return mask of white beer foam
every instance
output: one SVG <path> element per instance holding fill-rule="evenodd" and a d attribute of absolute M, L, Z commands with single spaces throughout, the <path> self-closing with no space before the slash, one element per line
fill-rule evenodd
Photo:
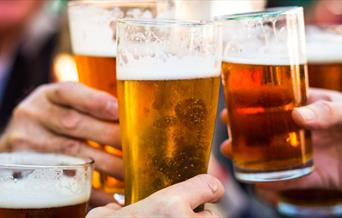
<path fill-rule="evenodd" d="M 308 62 L 313 63 L 342 63 L 342 34 L 338 33 L 328 32 L 328 31 L 313 27 L 308 27 L 307 32 L 308 30 L 307 39 L 307 54 Z"/>
<path fill-rule="evenodd" d="M 308 42 L 307 47 L 307 54 L 308 62 L 311 63 L 342 63 L 342 44 L 323 44 L 325 43 L 317 44 L 309 44 Z"/>
<path fill-rule="evenodd" d="M 240 64 L 262 65 L 273 65 L 277 66 L 292 65 L 304 64 L 306 63 L 303 59 L 299 59 L 279 58 L 276 57 L 274 58 L 269 57 L 269 58 L 256 57 L 250 58 L 244 58 L 224 57 L 222 62 L 226 62 Z"/>
<path fill-rule="evenodd" d="M 107 9 L 83 4 L 85 5 L 76 5 L 69 7 L 68 11 L 70 30 L 71 39 L 73 51 L 75 54 L 96 56 L 115 57 L 116 55 L 116 42 L 114 38 L 115 31 L 115 26 L 110 24 L 114 19 L 116 13 L 120 13 L 120 11 L 111 10 Z"/>
<path fill-rule="evenodd" d="M 122 63 L 117 64 L 117 80 L 169 80 L 190 79 L 203 78 L 216 77 L 220 75 L 220 70 L 221 64 L 217 62 L 212 58 L 198 57 L 190 56 L 192 57 L 184 57 L 180 58 L 174 57 L 170 57 L 165 60 L 158 58 L 147 57 L 137 60 L 129 58 L 128 64 Z"/>
<path fill-rule="evenodd" d="M 14 180 L 11 178 L 13 171 L 9 167 L 7 171 L 2 167 L 0 170 L 0 208 L 23 208 L 27 209 L 40 208 L 48 208 L 74 205 L 86 202 L 89 198 L 90 194 L 90 182 L 82 181 L 78 182 L 72 177 L 64 176 L 61 170 L 61 174 L 57 180 L 56 172 L 50 168 L 44 168 L 32 170 L 28 169 L 21 173 L 28 173 L 21 178 Z M 34 162 L 34 165 L 54 165 L 58 164 L 62 165 L 79 164 L 85 163 L 83 160 L 62 155 L 29 153 L 0 153 L 0 164 L 19 164 L 26 165 Z M 76 173 L 82 173 L 77 171 Z"/>

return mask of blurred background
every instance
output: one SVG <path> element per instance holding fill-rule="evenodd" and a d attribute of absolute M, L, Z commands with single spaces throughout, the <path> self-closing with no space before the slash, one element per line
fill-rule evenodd
<path fill-rule="evenodd" d="M 72 56 L 66 10 L 68 1 L 64 0 L 0 0 L 0 125 L 1 131 L 5 127 L 14 107 L 37 86 L 45 83 L 63 81 L 78 81 L 76 66 Z M 335 34 L 339 34 L 339 38 L 336 42 L 341 44 L 342 32 L 342 27 L 337 25 L 342 24 L 342 0 L 337 0 L 154 0 L 160 17 L 183 19 L 206 19 L 222 15 L 260 10 L 271 7 L 298 6 L 304 7 L 306 25 L 324 26 L 329 28 L 333 25 L 331 29 Z M 224 200 L 220 202 L 219 209 L 223 216 L 240 218 L 247 217 L 251 218 L 256 217 L 281 217 L 270 205 L 256 198 L 252 186 L 241 184 L 233 180 L 231 162 L 220 154 L 219 148 L 224 139 L 228 137 L 226 128 L 218 117 L 216 128 L 216 133 L 213 146 L 213 155 L 210 167 L 210 172 L 219 178 L 226 184 L 226 195 Z M 328 85 L 336 81 L 342 83 L 342 72 L 337 72 L 334 77 L 327 81 Z M 224 107 L 222 94 L 218 112 Z M 341 88 L 336 85 L 337 90 Z"/>
<path fill-rule="evenodd" d="M 163 11 L 162 16 L 167 17 L 174 17 L 178 19 L 204 19 L 222 15 L 260 10 L 264 8 L 292 6 L 302 6 L 305 11 L 305 21 L 307 25 L 319 25 L 323 26 L 341 24 L 342 22 L 342 4 L 340 0 L 245 0 L 241 1 L 233 0 L 155 0 L 156 4 L 159 4 L 159 11 Z M 52 76 L 55 81 L 77 80 L 77 76 L 76 67 L 69 55 L 71 51 L 68 26 L 67 24 L 66 7 L 68 0 L 49 0 L 44 7 L 43 12 L 49 19 L 51 27 L 54 28 L 57 35 L 57 41 L 52 69 Z M 37 35 L 39 30 L 37 28 Z"/>

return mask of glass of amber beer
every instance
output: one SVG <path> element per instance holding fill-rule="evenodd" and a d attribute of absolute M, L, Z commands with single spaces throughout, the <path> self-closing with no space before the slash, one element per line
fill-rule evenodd
<path fill-rule="evenodd" d="M 84 218 L 87 211 L 87 202 L 89 201 L 91 190 L 91 179 L 93 166 L 93 161 L 88 159 L 83 159 L 57 154 L 50 154 L 19 152 L 13 153 L 0 153 L 0 218 L 7 218 L 11 217 L 16 218 L 26 217 L 33 218 Z"/>
<path fill-rule="evenodd" d="M 308 61 L 309 83 L 311 87 L 330 89 L 342 92 L 342 25 L 338 25 L 334 26 L 327 26 L 323 27 L 313 26 L 309 26 L 306 28 L 307 36 L 307 55 Z"/>
<path fill-rule="evenodd" d="M 130 19 L 123 19 L 118 22 L 118 45 L 117 68 L 119 111 L 125 169 L 125 203 L 130 204 L 138 201 L 163 188 L 190 178 L 198 174 L 206 173 L 214 129 L 219 92 L 221 59 L 221 43 L 218 26 L 212 22 L 192 22 L 157 19 L 144 19 L 140 20 Z"/>
<path fill-rule="evenodd" d="M 73 1 L 68 3 L 68 13 L 72 47 L 77 67 L 79 81 L 93 88 L 105 91 L 117 97 L 116 76 L 116 23 L 119 18 L 128 17 L 136 18 L 141 17 L 151 18 L 156 16 L 156 1 L 150 0 L 142 0 L 138 1 L 132 0 L 89 1 Z M 123 182 L 112 177 L 95 171 L 93 179 L 93 187 L 100 188 L 107 192 L 123 193 Z M 96 148 L 103 149 L 112 154 L 121 157 L 122 155 L 121 151 L 111 146 L 98 144 L 94 142 L 90 141 L 88 143 Z"/>
<path fill-rule="evenodd" d="M 311 87 L 323 88 L 342 92 L 342 26 L 326 26 L 322 27 L 316 26 L 307 26 L 306 28 L 308 69 L 309 73 L 309 83 Z M 342 191 L 335 189 L 325 189 L 312 187 L 305 189 L 294 189 L 281 192 L 278 204 L 278 208 L 281 213 L 287 215 L 294 217 L 306 217 L 310 218 L 317 217 L 342 217 Z"/>
<path fill-rule="evenodd" d="M 310 140 L 310 133 L 297 126 L 292 119 L 291 115 L 293 108 L 305 105 L 307 100 L 307 88 L 308 84 L 305 48 L 305 34 L 302 8 L 296 7 L 270 9 L 266 11 L 233 15 L 217 18 L 223 29 L 223 50 L 222 79 L 228 112 L 230 135 L 232 139 L 232 152 L 236 178 L 246 182 L 260 182 L 285 180 L 300 177 L 308 174 L 313 170 L 312 151 Z"/>

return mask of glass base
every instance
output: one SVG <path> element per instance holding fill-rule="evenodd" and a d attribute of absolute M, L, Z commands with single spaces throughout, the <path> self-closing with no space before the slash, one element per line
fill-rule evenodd
<path fill-rule="evenodd" d="M 115 193 L 113 195 L 114 200 L 119 204 L 122 206 L 126 205 L 125 204 L 125 196 L 123 194 Z"/>
<path fill-rule="evenodd" d="M 312 161 L 310 161 L 302 168 L 298 169 L 294 169 L 281 171 L 267 172 L 252 172 L 242 171 L 237 168 L 235 168 L 234 173 L 236 177 L 239 181 L 246 182 L 264 182 L 281 181 L 293 179 L 297 178 L 302 177 L 309 174 L 313 171 L 313 165 Z"/>
<path fill-rule="evenodd" d="M 279 202 L 277 206 L 278 211 L 282 214 L 289 217 L 293 217 L 312 218 L 326 218 L 341 217 L 342 215 L 342 206 L 341 204 L 329 206 L 320 206 L 314 207 L 297 205 L 289 204 L 291 203 Z"/>

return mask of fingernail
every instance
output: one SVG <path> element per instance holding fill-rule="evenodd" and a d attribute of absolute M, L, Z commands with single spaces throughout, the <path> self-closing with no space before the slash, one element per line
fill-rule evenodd
<path fill-rule="evenodd" d="M 305 120 L 303 121 L 310 121 L 314 119 L 315 119 L 316 115 L 312 109 L 306 108 L 296 108 L 295 110 L 302 118 L 303 119 Z"/>
<path fill-rule="evenodd" d="M 118 111 L 118 104 L 116 100 L 110 100 L 107 102 L 107 106 L 106 109 L 109 114 L 110 115 L 115 119 L 117 119 Z"/>
<path fill-rule="evenodd" d="M 208 184 L 209 189 L 210 188 L 213 193 L 216 193 L 218 189 L 218 185 L 217 182 L 211 182 L 209 183 Z"/>

